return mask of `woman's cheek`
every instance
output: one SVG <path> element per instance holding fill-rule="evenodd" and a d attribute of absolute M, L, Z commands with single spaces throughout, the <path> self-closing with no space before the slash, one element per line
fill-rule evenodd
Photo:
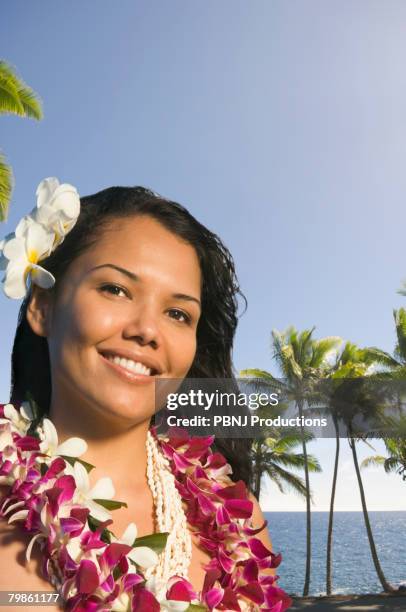
<path fill-rule="evenodd" d="M 104 305 L 94 304 L 90 304 L 85 307 L 79 306 L 74 317 L 77 335 L 83 339 L 86 343 L 91 344 L 100 342 L 119 332 L 125 322 L 125 317 L 121 316 L 117 313 L 112 308 L 108 308 Z"/>
<path fill-rule="evenodd" d="M 179 378 L 183 378 L 189 370 L 194 360 L 196 353 L 197 346 L 196 339 L 195 335 L 187 341 L 189 342 L 185 342 L 181 350 L 178 345 L 177 351 L 179 355 L 183 355 L 182 362 L 178 364 L 180 365 L 178 376 Z"/>

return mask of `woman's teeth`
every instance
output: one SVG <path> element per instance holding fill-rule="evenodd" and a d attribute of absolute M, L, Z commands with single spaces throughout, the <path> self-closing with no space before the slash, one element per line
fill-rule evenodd
<path fill-rule="evenodd" d="M 112 362 L 133 373 L 145 375 L 150 376 L 151 374 L 151 369 L 146 367 L 146 366 L 139 362 L 136 362 L 132 360 L 118 357 L 119 356 L 107 356 L 108 360 Z"/>

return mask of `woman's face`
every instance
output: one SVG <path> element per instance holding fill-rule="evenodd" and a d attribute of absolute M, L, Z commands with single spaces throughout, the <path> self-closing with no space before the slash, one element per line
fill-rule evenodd
<path fill-rule="evenodd" d="M 53 398 L 63 397 L 64 404 L 72 402 L 84 409 L 88 406 L 111 417 L 133 424 L 147 420 L 154 412 L 154 380 L 161 378 L 184 378 L 191 366 L 196 353 L 196 332 L 200 314 L 201 274 L 198 259 L 194 248 L 166 229 L 150 216 L 137 216 L 111 222 L 111 227 L 101 235 L 97 242 L 71 264 L 62 282 L 49 315 L 48 340 L 50 352 Z"/>

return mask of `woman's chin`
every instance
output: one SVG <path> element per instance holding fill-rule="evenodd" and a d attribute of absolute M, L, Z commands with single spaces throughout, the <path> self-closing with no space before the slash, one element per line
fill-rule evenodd
<path fill-rule="evenodd" d="M 106 421 L 115 421 L 118 423 L 123 422 L 129 425 L 136 425 L 151 419 L 154 413 L 150 405 L 147 407 L 141 402 L 136 400 L 130 404 L 128 404 L 128 396 L 127 401 L 120 403 L 116 397 L 114 401 L 108 403 L 104 400 L 98 404 L 99 410 L 98 409 L 99 414 L 105 414 L 106 418 Z"/>

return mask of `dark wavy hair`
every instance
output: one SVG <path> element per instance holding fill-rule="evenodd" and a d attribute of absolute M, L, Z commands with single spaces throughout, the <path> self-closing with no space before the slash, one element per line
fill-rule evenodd
<path fill-rule="evenodd" d="M 52 290 L 56 292 L 70 264 L 80 255 L 94 244 L 112 220 L 134 216 L 150 216 L 167 229 L 194 247 L 199 260 L 202 276 L 202 311 L 197 330 L 197 348 L 195 358 L 186 378 L 209 378 L 231 379 L 235 381 L 231 357 L 234 337 L 237 324 L 238 294 L 246 301 L 239 287 L 231 254 L 219 238 L 200 223 L 181 204 L 165 199 L 145 187 L 111 187 L 92 195 L 81 198 L 81 211 L 77 222 L 62 244 L 40 264 L 55 276 L 57 282 Z M 51 380 L 48 344 L 46 339 L 35 334 L 28 323 L 26 315 L 30 294 L 25 299 L 20 309 L 12 356 L 11 402 L 17 404 L 26 399 L 28 394 L 40 408 L 42 414 L 49 413 L 51 397 Z M 232 467 L 234 480 L 243 479 L 249 487 L 251 481 L 250 440 L 216 438 L 215 446 L 226 458 Z M 241 412 L 240 408 L 236 406 L 234 411 Z"/>

